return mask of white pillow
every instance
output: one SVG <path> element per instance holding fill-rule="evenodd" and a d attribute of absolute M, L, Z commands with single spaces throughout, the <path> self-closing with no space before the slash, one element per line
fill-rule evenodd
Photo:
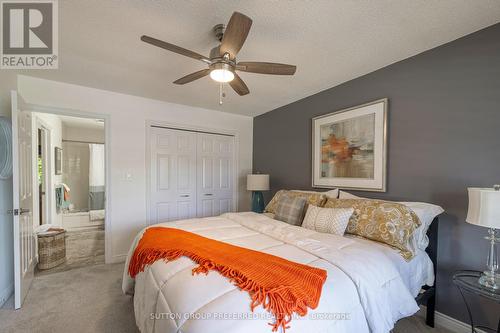
<path fill-rule="evenodd" d="M 429 240 L 427 236 L 427 231 L 435 217 L 444 212 L 444 210 L 442 207 L 432 204 L 420 202 L 398 202 L 403 204 L 414 211 L 414 212 L 418 217 L 421 222 L 421 226 L 415 230 L 415 240 L 418 248 L 422 250 L 426 249 L 429 243 Z M 357 196 L 341 190 L 339 192 L 339 199 L 370 199 Z"/>
<path fill-rule="evenodd" d="M 328 233 L 342 236 L 345 232 L 350 218 L 354 211 L 354 208 L 323 208 L 311 205 L 309 205 L 301 227 L 323 233 Z"/>
<path fill-rule="evenodd" d="M 415 238 L 417 243 L 417 247 L 422 250 L 426 249 L 429 243 L 427 232 L 435 217 L 439 215 L 444 212 L 443 208 L 437 205 L 427 203 L 419 202 L 399 202 L 405 205 L 409 208 L 413 210 L 418 217 L 421 222 L 421 226 L 418 227 L 415 231 Z"/>
<path fill-rule="evenodd" d="M 334 199 L 338 198 L 339 193 L 339 189 L 335 188 L 336 189 L 320 192 L 322 191 L 315 191 L 297 190 L 292 190 L 293 192 L 308 193 L 313 193 L 322 194 L 329 198 L 334 198 Z"/>

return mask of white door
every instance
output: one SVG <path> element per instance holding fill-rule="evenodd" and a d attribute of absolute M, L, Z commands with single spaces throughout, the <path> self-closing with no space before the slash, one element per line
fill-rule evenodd
<path fill-rule="evenodd" d="M 32 131 L 32 118 L 30 112 L 23 111 L 23 104 L 21 99 L 14 90 L 11 94 L 12 117 L 13 153 L 13 176 L 14 240 L 14 275 L 15 297 L 15 309 L 20 308 L 28 292 L 33 278 L 34 268 L 36 264 L 35 255 L 35 239 L 32 214 L 33 210 L 33 166 Z"/>
<path fill-rule="evenodd" d="M 150 184 L 151 192 L 149 222 L 151 224 L 176 220 L 196 217 L 196 133 L 185 131 L 151 127 L 150 138 L 150 148 L 151 154 L 150 163 Z"/>
<path fill-rule="evenodd" d="M 230 136 L 211 134 L 197 133 L 197 149 L 198 155 L 197 170 L 197 190 L 198 194 L 197 207 L 197 213 L 198 217 L 216 216 L 234 210 L 233 203 L 233 192 L 234 186 L 233 181 L 234 177 L 233 172 L 234 137 Z"/>

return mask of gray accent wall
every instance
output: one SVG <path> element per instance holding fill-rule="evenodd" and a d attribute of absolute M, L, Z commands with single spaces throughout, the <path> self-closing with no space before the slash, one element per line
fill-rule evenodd
<path fill-rule="evenodd" d="M 468 323 L 465 306 L 451 280 L 454 271 L 462 269 L 484 270 L 489 243 L 483 238 L 488 230 L 465 223 L 468 202 L 467 186 L 490 186 L 500 182 L 500 23 L 485 29 L 348 82 L 261 115 L 254 119 L 254 139 L 253 158 L 254 172 L 269 173 L 271 178 L 271 191 L 266 194 L 266 201 L 279 189 L 311 189 L 311 118 L 385 97 L 389 98 L 388 131 L 388 180 L 386 193 L 366 192 L 352 192 L 357 195 L 391 200 L 420 201 L 438 204 L 447 211 L 439 221 L 437 311 Z M 497 327 L 500 305 L 471 297 L 475 320 Z"/>

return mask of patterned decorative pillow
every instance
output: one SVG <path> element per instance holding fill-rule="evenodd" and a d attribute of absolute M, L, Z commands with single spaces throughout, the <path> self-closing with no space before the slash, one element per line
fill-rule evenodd
<path fill-rule="evenodd" d="M 417 248 L 414 235 L 415 231 L 421 224 L 420 220 L 412 210 L 403 204 L 378 200 L 348 199 L 329 199 L 324 206 L 326 208 L 353 208 L 354 212 L 350 218 L 346 231 L 347 233 L 384 243 L 398 249 L 403 258 L 408 261 L 412 259 L 415 254 Z"/>
<path fill-rule="evenodd" d="M 294 225 L 301 225 L 304 214 L 304 211 L 306 203 L 306 199 L 302 197 L 285 195 L 282 195 L 279 200 L 277 204 L 274 219 L 278 220 Z"/>
<path fill-rule="evenodd" d="M 421 223 L 420 227 L 415 231 L 414 236 L 416 240 L 418 248 L 424 250 L 428 247 L 429 241 L 427 234 L 429 228 L 433 221 L 435 217 L 443 213 L 444 211 L 442 207 L 433 204 L 421 202 L 398 202 L 404 205 L 413 210 L 418 217 Z M 339 191 L 338 199 L 363 199 L 370 200 L 367 198 L 360 197 L 344 191 Z"/>
<path fill-rule="evenodd" d="M 323 208 L 309 205 L 308 209 L 302 224 L 302 227 L 324 233 L 328 233 L 342 236 L 344 234 L 350 218 L 354 211 L 354 208 Z"/>
<path fill-rule="evenodd" d="M 275 213 L 278 202 L 281 196 L 286 194 L 286 195 L 294 197 L 301 197 L 306 199 L 306 209 L 308 204 L 312 205 L 321 206 L 326 202 L 327 198 L 326 196 L 318 192 L 311 192 L 313 193 L 287 190 L 279 190 L 274 196 L 268 204 L 265 209 L 265 213 Z"/>

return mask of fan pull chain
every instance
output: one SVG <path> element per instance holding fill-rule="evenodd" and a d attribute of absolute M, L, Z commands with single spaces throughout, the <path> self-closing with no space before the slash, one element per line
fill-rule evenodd
<path fill-rule="evenodd" d="M 219 85 L 219 105 L 222 105 L 223 104 L 222 97 L 222 88 L 223 84 L 221 82 Z"/>
<path fill-rule="evenodd" d="M 223 98 L 227 97 L 226 96 L 226 95 L 223 89 L 223 83 L 220 83 L 219 88 L 219 105 L 222 105 L 223 103 Z"/>

